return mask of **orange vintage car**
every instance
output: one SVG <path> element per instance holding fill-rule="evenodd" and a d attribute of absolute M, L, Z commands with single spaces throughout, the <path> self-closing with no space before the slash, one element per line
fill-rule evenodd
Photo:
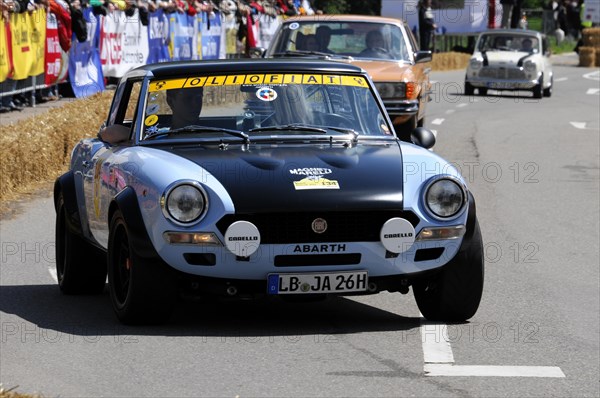
<path fill-rule="evenodd" d="M 285 20 L 274 35 L 268 49 L 258 49 L 257 54 L 267 57 L 320 57 L 347 62 L 361 67 L 369 73 L 376 86 L 395 127 L 397 135 L 403 140 L 410 141 L 410 133 L 416 126 L 423 126 L 424 122 L 426 104 L 429 100 L 430 83 L 429 76 L 431 56 L 431 51 L 420 51 L 416 40 L 405 21 L 397 19 L 371 16 L 347 15 L 318 15 L 312 16 L 295 17 Z"/>

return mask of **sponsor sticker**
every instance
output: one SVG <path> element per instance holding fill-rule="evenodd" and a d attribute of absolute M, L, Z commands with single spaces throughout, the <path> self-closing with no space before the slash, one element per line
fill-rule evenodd
<path fill-rule="evenodd" d="M 295 22 L 294 22 L 290 24 L 289 27 L 290 30 L 297 30 L 299 27 L 300 26 L 299 23 Z"/>
<path fill-rule="evenodd" d="M 339 181 L 326 179 L 321 176 L 310 176 L 298 181 L 294 181 L 294 186 L 296 190 L 303 190 L 326 189 L 340 189 L 338 182 Z"/>
<path fill-rule="evenodd" d="M 269 102 L 275 100 L 277 97 L 277 92 L 271 88 L 267 87 L 262 87 L 256 91 L 256 97 L 261 100 Z"/>
<path fill-rule="evenodd" d="M 321 176 L 329 174 L 333 173 L 332 172 L 332 170 L 328 168 L 303 168 L 289 169 L 290 174 L 294 175 L 315 176 Z"/>
<path fill-rule="evenodd" d="M 392 218 L 384 223 L 380 233 L 380 239 L 383 245 L 389 252 L 396 253 L 403 253 L 411 248 L 415 240 L 415 229 L 409 221 L 401 218 Z"/>
<path fill-rule="evenodd" d="M 148 115 L 150 116 L 146 117 L 145 122 L 144 122 L 146 126 L 151 126 L 157 123 L 159 119 L 157 115 L 153 114 L 154 115 Z"/>
<path fill-rule="evenodd" d="M 152 115 L 157 114 L 160 108 L 161 107 L 157 104 L 152 104 L 147 107 L 146 112 L 148 115 Z"/>
<path fill-rule="evenodd" d="M 261 238 L 257 227 L 252 223 L 245 221 L 236 221 L 229 226 L 224 236 L 225 244 L 228 250 L 237 256 L 244 257 L 248 257 L 254 253 L 259 247 Z"/>

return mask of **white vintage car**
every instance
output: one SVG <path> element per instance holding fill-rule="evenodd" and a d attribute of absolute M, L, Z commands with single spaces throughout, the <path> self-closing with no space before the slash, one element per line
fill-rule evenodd
<path fill-rule="evenodd" d="M 552 93 L 553 81 L 552 67 L 549 58 L 550 52 L 547 38 L 538 31 L 504 29 L 487 31 L 480 34 L 476 43 L 475 50 L 470 60 L 465 79 L 465 95 L 473 95 L 476 88 L 479 95 L 486 95 L 488 89 L 501 90 L 532 90 L 534 98 L 550 97 Z"/>

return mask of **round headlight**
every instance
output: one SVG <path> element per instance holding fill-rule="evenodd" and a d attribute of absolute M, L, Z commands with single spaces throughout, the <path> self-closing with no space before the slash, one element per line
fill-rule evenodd
<path fill-rule="evenodd" d="M 458 214 L 465 204 L 466 198 L 464 190 L 458 183 L 453 180 L 444 178 L 436 181 L 430 185 L 425 194 L 425 203 L 432 214 L 437 217 L 444 218 L 452 217 Z"/>
<path fill-rule="evenodd" d="M 166 209 L 169 216 L 174 220 L 181 223 L 190 223 L 198 220 L 205 210 L 206 202 L 204 195 L 198 187 L 188 184 L 182 184 L 169 191 L 166 198 L 165 210 Z"/>
<path fill-rule="evenodd" d="M 524 69 L 529 72 L 534 72 L 536 69 L 536 64 L 535 62 L 531 60 L 527 60 L 524 64 Z"/>
<path fill-rule="evenodd" d="M 483 60 L 478 58 L 472 58 L 469 63 L 469 64 L 472 69 L 476 70 L 480 69 L 483 65 Z"/>

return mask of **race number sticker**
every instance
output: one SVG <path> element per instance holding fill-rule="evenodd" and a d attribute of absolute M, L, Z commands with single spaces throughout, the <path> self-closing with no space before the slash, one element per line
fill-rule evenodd
<path fill-rule="evenodd" d="M 304 190 L 327 189 L 340 189 L 338 181 L 326 179 L 321 176 L 309 176 L 299 181 L 293 181 L 295 190 Z"/>
<path fill-rule="evenodd" d="M 264 87 L 257 90 L 256 93 L 257 98 L 263 101 L 267 101 L 268 102 L 275 100 L 277 97 L 277 92 L 271 88 L 267 87 Z"/>

